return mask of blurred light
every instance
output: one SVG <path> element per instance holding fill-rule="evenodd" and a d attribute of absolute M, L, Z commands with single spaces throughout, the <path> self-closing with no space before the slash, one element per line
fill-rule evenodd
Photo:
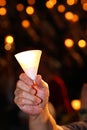
<path fill-rule="evenodd" d="M 35 0 L 27 0 L 28 4 L 33 5 L 35 4 Z"/>
<path fill-rule="evenodd" d="M 81 4 L 87 3 L 87 0 L 81 0 Z"/>
<path fill-rule="evenodd" d="M 9 45 L 13 44 L 14 40 L 13 36 L 9 35 L 5 37 L 5 43 L 7 44 L 11 44 Z"/>
<path fill-rule="evenodd" d="M 6 8 L 2 7 L 0 9 L 0 15 L 3 15 L 1 16 L 6 15 L 7 11 Z"/>
<path fill-rule="evenodd" d="M 70 12 L 66 12 L 65 14 L 65 18 L 68 20 L 72 21 L 73 22 L 77 22 L 79 20 L 79 16 L 78 15 L 73 13 L 69 11 Z"/>
<path fill-rule="evenodd" d="M 65 10 L 65 6 L 61 4 L 62 5 L 58 5 L 57 10 L 61 13 L 63 13 Z"/>
<path fill-rule="evenodd" d="M 45 4 L 48 9 L 50 9 L 54 7 L 54 5 L 52 1 L 47 1 Z"/>
<path fill-rule="evenodd" d="M 16 7 L 17 11 L 23 11 L 24 9 L 24 5 L 21 3 L 17 4 Z"/>
<path fill-rule="evenodd" d="M 78 45 L 81 49 L 82 48 L 86 47 L 86 41 L 82 39 L 78 41 Z"/>
<path fill-rule="evenodd" d="M 87 3 L 83 3 L 82 7 L 84 11 L 87 11 Z"/>
<path fill-rule="evenodd" d="M 57 0 L 48 0 L 53 3 L 54 6 L 57 2 Z"/>
<path fill-rule="evenodd" d="M 64 43 L 66 47 L 71 48 L 69 47 L 73 47 L 74 43 L 74 41 L 73 40 L 68 38 L 69 39 L 65 39 Z"/>
<path fill-rule="evenodd" d="M 79 16 L 76 14 L 74 14 L 73 17 L 72 21 L 75 22 L 77 22 L 79 20 Z"/>
<path fill-rule="evenodd" d="M 6 4 L 6 0 L 0 0 L 0 6 L 5 6 Z"/>
<path fill-rule="evenodd" d="M 73 18 L 73 13 L 69 11 L 70 12 L 66 12 L 65 14 L 65 18 L 68 20 L 72 20 Z"/>
<path fill-rule="evenodd" d="M 30 26 L 30 22 L 27 20 L 23 20 L 21 23 L 24 28 L 28 28 Z"/>
<path fill-rule="evenodd" d="M 71 101 L 71 105 L 74 110 L 79 110 L 81 107 L 81 101 L 78 99 L 73 100 Z"/>
<path fill-rule="evenodd" d="M 77 2 L 77 0 L 67 0 L 67 4 L 71 6 L 72 5 L 76 4 Z"/>
<path fill-rule="evenodd" d="M 32 15 L 34 12 L 34 8 L 32 6 L 28 6 L 26 9 L 26 13 L 30 15 Z"/>
<path fill-rule="evenodd" d="M 10 51 L 12 48 L 13 47 L 9 44 L 5 44 L 4 48 L 6 49 L 4 50 Z"/>

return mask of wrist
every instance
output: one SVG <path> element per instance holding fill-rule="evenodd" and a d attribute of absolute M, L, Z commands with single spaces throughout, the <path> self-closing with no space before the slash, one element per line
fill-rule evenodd
<path fill-rule="evenodd" d="M 29 121 L 41 120 L 45 120 L 43 121 L 47 120 L 49 114 L 48 105 L 48 103 L 45 108 L 41 110 L 42 111 L 38 114 L 34 115 L 29 115 Z"/>

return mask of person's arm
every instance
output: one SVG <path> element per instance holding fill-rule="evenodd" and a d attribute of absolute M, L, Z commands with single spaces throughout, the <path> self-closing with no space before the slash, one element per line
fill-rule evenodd
<path fill-rule="evenodd" d="M 35 81 L 33 82 L 30 78 L 26 76 L 27 75 L 23 73 L 23 74 L 20 75 L 19 80 L 17 83 L 17 86 L 15 92 L 15 96 L 14 101 L 21 110 L 29 115 L 29 129 L 32 130 L 63 130 L 63 128 L 61 126 L 57 125 L 55 120 L 51 115 L 49 112 L 48 107 L 49 93 L 49 89 L 47 83 L 43 81 L 40 75 L 37 76 Z"/>
<path fill-rule="evenodd" d="M 48 107 L 46 108 L 37 116 L 30 116 L 29 125 L 30 130 L 37 130 L 35 129 L 42 130 L 63 130 L 63 128 L 57 125 L 56 122 L 52 116 L 49 112 Z"/>

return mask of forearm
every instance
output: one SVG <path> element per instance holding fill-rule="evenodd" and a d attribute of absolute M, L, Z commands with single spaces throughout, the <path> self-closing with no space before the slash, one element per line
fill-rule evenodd
<path fill-rule="evenodd" d="M 48 110 L 48 108 L 47 108 L 41 112 L 39 116 L 30 116 L 29 122 L 29 126 L 30 130 L 64 130 L 59 126 L 57 126 L 56 122 L 51 115 Z"/>

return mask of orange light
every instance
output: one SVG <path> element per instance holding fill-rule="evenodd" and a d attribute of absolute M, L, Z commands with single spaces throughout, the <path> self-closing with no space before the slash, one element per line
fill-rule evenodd
<path fill-rule="evenodd" d="M 65 6 L 63 5 L 59 5 L 57 8 L 57 10 L 61 13 L 63 13 L 65 10 Z"/>
<path fill-rule="evenodd" d="M 68 38 L 69 39 L 65 39 L 64 43 L 66 47 L 71 48 L 69 47 L 73 47 L 74 43 L 74 41 L 73 40 Z"/>
<path fill-rule="evenodd" d="M 72 5 L 76 4 L 77 2 L 77 0 L 67 0 L 67 4 L 71 6 Z"/>
<path fill-rule="evenodd" d="M 45 4 L 48 9 L 50 9 L 54 7 L 54 5 L 52 1 L 47 1 Z"/>
<path fill-rule="evenodd" d="M 73 17 L 72 22 L 77 22 L 79 20 L 79 16 L 76 14 L 74 14 Z"/>
<path fill-rule="evenodd" d="M 28 4 L 33 5 L 35 4 L 35 0 L 27 0 Z"/>
<path fill-rule="evenodd" d="M 66 12 L 65 14 L 65 18 L 68 20 L 72 20 L 73 18 L 73 13 L 69 11 L 70 12 Z"/>
<path fill-rule="evenodd" d="M 6 0 L 0 0 L 0 6 L 5 6 L 6 4 Z"/>
<path fill-rule="evenodd" d="M 82 7 L 84 11 L 87 11 L 87 3 L 83 3 Z"/>
<path fill-rule="evenodd" d="M 30 26 L 30 22 L 27 20 L 23 20 L 21 23 L 24 28 L 28 28 Z"/>
<path fill-rule="evenodd" d="M 22 11 L 24 10 L 24 5 L 20 3 L 16 5 L 16 9 L 21 12 Z"/>
<path fill-rule="evenodd" d="M 74 110 L 79 110 L 81 107 L 81 101 L 78 99 L 73 100 L 71 101 L 71 105 Z"/>
<path fill-rule="evenodd" d="M 28 6 L 26 9 L 26 13 L 30 15 L 32 15 L 34 12 L 34 8 L 32 6 Z"/>
<path fill-rule="evenodd" d="M 81 49 L 82 48 L 86 47 L 86 41 L 82 39 L 78 41 L 78 45 Z"/>
<path fill-rule="evenodd" d="M 10 51 L 12 48 L 13 47 L 9 44 L 5 44 L 4 49 L 8 51 Z"/>
<path fill-rule="evenodd" d="M 0 7 L 0 15 L 3 15 L 1 16 L 6 15 L 7 11 L 6 8 L 2 7 L 1 9 Z"/>

